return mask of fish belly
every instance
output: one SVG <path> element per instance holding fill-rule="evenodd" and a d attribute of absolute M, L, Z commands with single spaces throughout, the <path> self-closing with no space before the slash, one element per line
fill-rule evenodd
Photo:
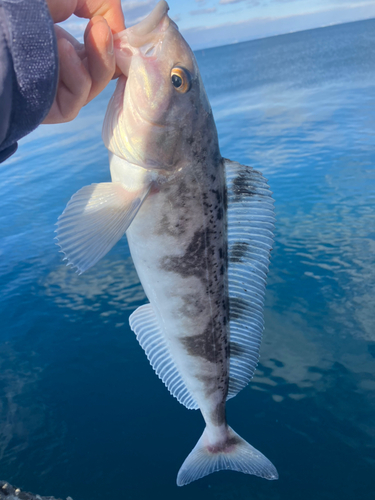
<path fill-rule="evenodd" d="M 171 181 L 165 183 L 149 195 L 127 232 L 127 236 L 133 260 L 143 287 L 157 318 L 175 364 L 190 393 L 198 404 L 206 421 L 218 426 L 225 422 L 225 404 L 228 388 L 228 364 L 229 344 L 227 282 L 227 243 L 224 170 L 221 162 L 204 172 L 193 167 L 183 170 Z"/>

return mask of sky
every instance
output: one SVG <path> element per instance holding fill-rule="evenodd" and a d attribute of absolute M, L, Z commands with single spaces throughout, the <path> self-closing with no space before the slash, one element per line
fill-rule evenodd
<path fill-rule="evenodd" d="M 170 11 L 169 15 L 178 25 L 183 35 L 193 49 L 206 48 L 298 31 L 370 18 L 375 18 L 375 0 L 169 0 Z M 158 0 L 123 0 L 122 3 L 126 25 L 130 26 L 138 22 L 146 16 L 156 4 Z M 71 18 L 62 25 L 75 36 L 80 38 L 86 24 L 83 20 Z"/>

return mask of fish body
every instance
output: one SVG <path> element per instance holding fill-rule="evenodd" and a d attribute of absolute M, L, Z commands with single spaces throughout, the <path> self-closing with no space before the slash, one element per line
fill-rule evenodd
<path fill-rule="evenodd" d="M 96 263 L 126 233 L 133 261 L 149 302 L 131 314 L 130 324 L 155 371 L 175 397 L 189 409 L 200 409 L 206 425 L 203 435 L 180 469 L 176 483 L 183 485 L 217 470 L 233 469 L 271 479 L 277 479 L 277 471 L 268 459 L 234 432 L 227 424 L 225 409 L 227 399 L 234 396 L 249 382 L 256 367 L 263 328 L 263 299 L 274 221 L 272 199 L 266 182 L 259 172 L 221 158 L 214 120 L 194 56 L 173 22 L 167 16 L 168 5 L 162 0 L 147 19 L 119 35 L 115 44 L 117 61 L 125 76 L 121 77 L 108 108 L 103 129 L 103 139 L 109 151 L 112 182 L 87 186 L 74 195 L 58 222 L 58 241 L 70 264 L 82 272 Z"/>
<path fill-rule="evenodd" d="M 223 215 L 224 183 L 223 164 L 208 166 L 203 172 L 200 165 L 191 165 L 188 171 L 181 171 L 171 183 L 164 183 L 157 192 L 148 197 L 127 232 L 128 240 L 133 260 L 147 296 L 163 329 L 173 359 L 189 391 L 196 401 L 209 425 L 214 422 L 216 426 L 225 422 L 225 404 L 228 388 L 228 319 L 226 257 L 226 224 Z"/>

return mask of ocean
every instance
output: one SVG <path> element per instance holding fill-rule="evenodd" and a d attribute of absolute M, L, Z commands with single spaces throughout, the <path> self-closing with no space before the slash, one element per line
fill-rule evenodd
<path fill-rule="evenodd" d="M 375 19 L 198 51 L 196 55 L 215 116 L 223 156 L 257 168 L 267 177 L 274 196 L 277 221 L 266 295 L 264 336 L 258 368 L 251 384 L 227 405 L 229 425 L 276 464 L 281 479 L 271 482 L 239 473 L 221 471 L 180 489 L 175 484 L 177 472 L 204 429 L 201 413 L 185 409 L 169 393 L 153 371 L 128 324 L 129 314 L 146 300 L 130 258 L 126 237 L 90 271 L 80 276 L 63 263 L 54 239 L 55 222 L 73 193 L 85 185 L 110 180 L 107 153 L 101 139 L 101 128 L 106 106 L 114 88 L 113 83 L 70 124 L 42 126 L 20 142 L 18 153 L 0 166 L 0 477 L 30 492 L 77 500 L 145 499 L 180 500 L 373 500 L 375 485 Z"/>

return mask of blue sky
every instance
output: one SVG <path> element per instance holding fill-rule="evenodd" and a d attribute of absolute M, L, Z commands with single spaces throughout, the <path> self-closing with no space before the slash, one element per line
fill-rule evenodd
<path fill-rule="evenodd" d="M 181 31 L 193 49 L 216 46 L 297 31 L 375 17 L 375 0 L 169 0 L 170 10 L 169 14 L 177 23 Z M 123 0 L 122 3 L 127 26 L 134 24 L 140 20 L 151 11 L 157 0 Z M 77 37 L 83 30 L 86 22 L 71 19 L 65 23 L 66 28 Z"/>

